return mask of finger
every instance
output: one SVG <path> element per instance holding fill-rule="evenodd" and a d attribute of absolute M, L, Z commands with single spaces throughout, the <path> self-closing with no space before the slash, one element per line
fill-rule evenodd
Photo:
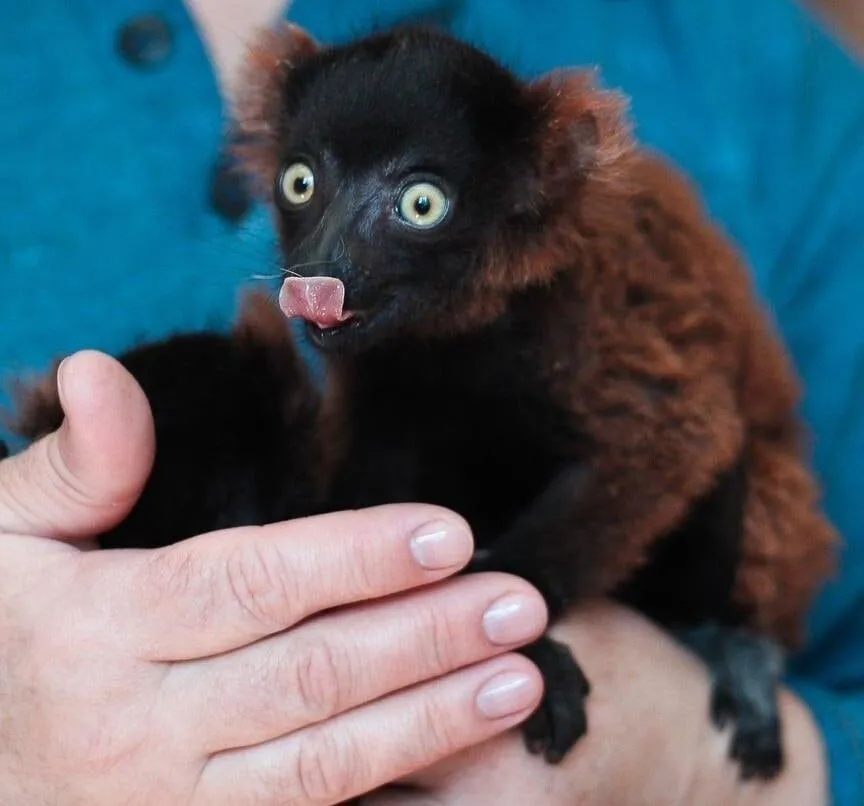
<path fill-rule="evenodd" d="M 191 741 L 209 753 L 262 743 L 326 719 L 396 691 L 473 664 L 535 640 L 545 629 L 548 613 L 541 595 L 525 582 L 515 577 L 489 574 L 481 577 L 462 577 L 416 593 L 323 616 L 281 635 L 217 658 L 176 666 L 163 688 L 192 730 Z"/>
<path fill-rule="evenodd" d="M 444 759 L 433 765 L 416 771 L 396 781 L 389 795 L 405 795 L 409 793 L 418 798 L 424 793 L 431 797 L 440 797 L 449 805 L 477 806 L 488 803 L 530 803 L 537 793 L 554 786 L 554 766 L 550 766 L 542 757 L 526 752 L 524 739 L 518 732 L 513 731 L 497 736 Z M 380 801 L 376 797 L 369 799 L 368 806 L 390 803 L 388 799 Z M 489 776 L 490 770 L 501 770 L 501 775 Z M 363 806 L 367 806 L 367 800 L 363 799 Z"/>
<path fill-rule="evenodd" d="M 390 595 L 445 578 L 466 565 L 473 550 L 473 539 L 465 521 L 449 511 L 433 506 L 403 504 L 325 515 L 260 527 L 245 527 L 213 533 L 150 552 L 102 552 L 87 554 L 85 559 L 98 567 L 100 579 L 105 579 L 97 595 L 108 599 L 126 626 L 126 635 L 142 658 L 161 661 L 189 660 L 232 650 L 283 630 L 325 609 Z"/>
<path fill-rule="evenodd" d="M 33 444 L 25 451 L 0 463 L 0 531 L 38 536 L 70 539 L 91 537 L 116 525 L 126 516 L 138 498 L 152 467 L 155 441 L 152 418 L 146 397 L 137 383 L 119 362 L 101 353 L 85 351 L 72 356 L 62 363 L 58 373 L 58 390 L 66 418 L 58 430 Z"/>
<path fill-rule="evenodd" d="M 267 806 L 280 804 L 336 804 L 369 791 L 509 729 L 525 719 L 538 705 L 543 685 L 539 672 L 525 657 L 508 655 L 424 684 L 347 713 L 325 723 L 249 749 L 229 751 L 212 757 L 202 771 L 193 806 Z"/>
<path fill-rule="evenodd" d="M 431 792 L 420 789 L 393 786 L 380 789 L 355 801 L 351 806 L 460 806 L 464 801 L 448 792 Z M 481 800 L 477 803 L 488 803 L 488 800 Z"/>

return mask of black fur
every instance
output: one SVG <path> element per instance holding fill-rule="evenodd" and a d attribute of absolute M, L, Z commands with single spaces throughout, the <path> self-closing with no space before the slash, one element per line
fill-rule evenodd
<path fill-rule="evenodd" d="M 121 356 L 121 361 L 140 383 L 151 404 L 155 421 L 157 453 L 153 471 L 143 494 L 127 519 L 100 539 L 102 548 L 155 547 L 221 528 L 267 523 L 310 514 L 321 509 L 320 492 L 311 469 L 321 462 L 316 441 L 318 402 L 316 390 L 291 349 L 261 341 L 243 341 L 218 333 L 182 334 L 161 343 L 139 347 Z"/>
<path fill-rule="evenodd" d="M 615 546 L 572 535 L 575 529 L 591 530 L 596 513 L 593 435 L 549 394 L 549 366 L 542 356 L 550 347 L 550 283 L 540 278 L 508 289 L 505 309 L 488 317 L 476 308 L 479 282 L 492 294 L 486 250 L 491 242 L 512 243 L 518 251 L 546 237 L 541 222 L 557 191 L 541 173 L 543 135 L 556 105 L 539 103 L 514 76 L 481 53 L 443 34 L 404 29 L 301 59 L 286 76 L 279 164 L 306 163 L 315 176 L 315 190 L 309 203 L 293 204 L 275 186 L 277 228 L 290 270 L 307 276 L 324 274 L 344 282 L 345 308 L 355 315 L 345 325 L 323 328 L 309 322 L 308 334 L 338 372 L 345 368 L 351 377 L 353 443 L 344 475 L 337 480 L 332 504 L 339 507 L 399 500 L 425 500 L 451 507 L 469 519 L 481 550 L 468 570 L 511 571 L 540 588 L 555 620 L 579 597 L 603 592 L 601 568 L 613 565 Z M 739 562 L 747 459 L 742 456 L 664 541 L 660 534 L 647 565 L 619 592 L 620 597 L 671 628 L 713 620 L 736 625 L 743 619 L 731 602 Z M 526 651 L 542 669 L 547 689 L 543 704 L 525 729 L 529 747 L 559 761 L 587 728 L 584 701 L 590 686 L 568 650 L 545 638 Z M 449 199 L 450 209 L 439 227 L 418 232 L 399 217 L 398 197 L 407 182 L 433 181 Z M 572 122 L 566 193 L 579 194 L 579 148 L 589 162 L 596 146 L 597 129 L 583 118 Z M 670 395 L 677 389 L 660 384 L 651 394 Z"/>
<path fill-rule="evenodd" d="M 582 597 L 613 593 L 675 632 L 705 660 L 715 677 L 715 720 L 733 715 L 739 722 L 732 751 L 746 773 L 771 777 L 777 770 L 771 704 L 776 669 L 763 645 L 732 631 L 748 618 L 731 603 L 740 562 L 748 464 L 745 451 L 710 490 L 685 501 L 690 508 L 668 532 L 648 535 L 654 542 L 646 565 L 619 587 L 608 580 L 639 563 L 627 535 L 661 509 L 651 493 L 620 500 L 625 516 L 598 502 L 619 477 L 599 474 L 602 456 L 644 445 L 633 464 L 619 463 L 630 483 L 645 454 L 666 450 L 664 470 L 645 482 L 680 486 L 681 439 L 651 432 L 666 399 L 677 395 L 698 410 L 701 375 L 691 385 L 691 400 L 675 382 L 618 366 L 592 377 L 609 382 L 597 412 L 583 402 L 583 364 L 604 360 L 578 342 L 589 301 L 579 296 L 580 265 L 568 240 L 566 261 L 515 277 L 488 257 L 535 254 L 547 242 L 550 211 L 582 200 L 582 167 L 597 155 L 599 123 L 556 119 L 556 95 L 535 93 L 482 53 L 444 35 L 412 29 L 299 58 L 282 84 L 278 165 L 305 164 L 315 177 L 309 201 L 291 203 L 275 177 L 275 220 L 288 273 L 341 279 L 351 320 L 334 328 L 308 324 L 308 334 L 344 387 L 341 403 L 350 427 L 323 439 L 318 397 L 288 343 L 193 334 L 133 351 L 122 359 L 144 387 L 156 414 L 158 455 L 147 491 L 128 521 L 102 541 L 104 546 L 157 545 L 216 528 L 398 501 L 424 501 L 450 507 L 468 518 L 480 549 L 469 571 L 507 571 L 525 578 L 542 590 L 554 620 Z M 542 705 L 523 728 L 529 749 L 558 762 L 587 729 L 585 701 L 591 687 L 569 650 L 545 636 L 523 652 L 538 663 L 547 686 Z M 595 253 L 595 263 L 632 261 L 631 243 L 677 268 L 685 283 L 693 255 L 714 243 L 683 217 L 652 200 L 658 228 L 675 230 L 671 243 L 628 241 L 632 209 L 624 203 L 608 224 L 622 230 Z M 398 199 L 408 182 L 434 181 L 451 205 L 439 228 L 418 231 L 399 216 Z M 685 355 L 687 338 L 724 341 L 723 321 L 716 328 L 651 335 Z M 700 409 L 688 419 L 704 456 L 720 448 Z M 643 278 L 647 294 L 623 293 L 633 307 L 651 308 L 650 278 Z M 544 163 L 550 138 L 564 150 L 562 169 Z M 567 237 L 600 240 L 597 231 Z"/>
<path fill-rule="evenodd" d="M 650 561 L 616 592 L 617 599 L 671 629 L 680 629 L 710 622 L 722 623 L 732 626 L 744 624 L 744 615 L 732 599 L 736 574 L 741 562 L 742 517 L 746 498 L 746 458 L 742 456 L 731 469 L 722 474 L 714 490 L 695 505 L 683 524 L 653 548 Z"/>
<path fill-rule="evenodd" d="M 285 84 L 286 114 L 291 120 L 280 143 L 280 164 L 287 166 L 299 161 L 308 163 L 315 175 L 315 192 L 306 206 L 292 206 L 276 191 L 277 226 L 288 266 L 304 275 L 323 273 L 343 280 L 346 288 L 345 307 L 359 313 L 351 324 L 326 331 L 310 325 L 310 335 L 323 349 L 357 353 L 381 341 L 419 329 L 432 333 L 463 304 L 480 269 L 476 259 L 497 231 L 537 227 L 538 217 L 532 212 L 542 199 L 536 169 L 536 132 L 545 112 L 527 97 L 516 78 L 483 54 L 455 40 L 430 31 L 408 29 L 395 41 L 392 35 L 376 36 L 338 50 L 328 50 L 299 63 Z M 396 212 L 396 199 L 407 183 L 428 178 L 440 185 L 459 214 L 449 216 L 446 228 L 422 232 L 404 225 Z M 401 293 L 407 282 L 412 293 Z"/>
<path fill-rule="evenodd" d="M 743 780 L 774 777 L 782 768 L 784 757 L 778 701 L 778 690 L 783 669 L 783 655 L 779 647 L 768 638 L 756 636 L 750 632 L 715 623 L 710 623 L 698 628 L 676 631 L 680 641 L 706 663 L 712 678 L 711 713 L 715 725 L 720 729 L 731 726 L 730 756 L 739 762 Z"/>

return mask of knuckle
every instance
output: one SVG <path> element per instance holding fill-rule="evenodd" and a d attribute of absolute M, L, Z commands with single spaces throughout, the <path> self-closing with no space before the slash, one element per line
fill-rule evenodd
<path fill-rule="evenodd" d="M 207 629 L 217 617 L 217 604 L 211 572 L 200 561 L 195 553 L 183 545 L 175 545 L 151 552 L 144 567 L 143 582 L 140 588 L 148 603 L 157 606 L 162 602 L 194 597 L 196 604 L 195 612 L 198 623 L 194 626 Z"/>
<path fill-rule="evenodd" d="M 459 725 L 450 712 L 430 697 L 424 697 L 419 704 L 415 715 L 416 725 L 412 735 L 416 736 L 422 750 L 422 754 L 428 757 L 430 763 L 436 759 L 455 751 L 461 747 Z"/>
<path fill-rule="evenodd" d="M 356 542 L 351 551 L 351 561 L 347 564 L 350 575 L 349 587 L 360 598 L 372 598 L 380 593 L 382 564 L 380 554 L 370 549 L 374 541 L 364 540 Z"/>
<path fill-rule="evenodd" d="M 39 530 L 50 530 L 63 534 L 63 524 L 58 523 L 54 514 L 59 505 L 67 506 L 90 503 L 86 496 L 78 494 L 78 487 L 73 475 L 66 483 L 68 472 L 60 461 L 54 440 L 41 439 L 20 454 L 4 461 L 2 465 L 3 472 L 0 478 L 0 528 L 13 532 L 27 532 L 39 525 Z"/>
<path fill-rule="evenodd" d="M 0 530 L 12 532 L 24 531 L 22 524 L 36 524 L 45 522 L 45 517 L 39 510 L 38 503 L 31 500 L 33 497 L 30 490 L 20 481 L 18 476 L 12 476 L 11 469 L 6 478 L 0 481 Z M 10 463 L 15 459 L 3 460 Z"/>
<path fill-rule="evenodd" d="M 261 541 L 245 541 L 230 552 L 225 565 L 228 592 L 232 604 L 259 626 L 271 633 L 287 627 L 293 622 L 301 609 L 299 593 L 292 584 L 293 575 L 287 569 L 278 551 Z"/>
<path fill-rule="evenodd" d="M 322 721 L 340 712 L 341 704 L 345 697 L 342 685 L 350 685 L 352 678 L 346 653 L 340 652 L 329 642 L 325 640 L 308 641 L 296 654 L 294 680 L 296 695 L 307 718 L 313 721 Z"/>
<path fill-rule="evenodd" d="M 434 670 L 441 672 L 451 670 L 455 665 L 456 648 L 458 644 L 458 629 L 451 617 L 446 611 L 434 608 L 430 608 L 427 615 L 428 623 L 426 630 L 429 640 L 425 642 L 426 650 L 429 654 L 428 661 Z"/>
<path fill-rule="evenodd" d="M 315 736 L 299 742 L 295 763 L 295 784 L 300 802 L 311 804 L 336 804 L 347 800 L 359 791 L 363 791 L 362 755 L 357 750 L 355 743 L 344 732 L 337 738 L 333 733 L 321 731 Z"/>
<path fill-rule="evenodd" d="M 44 454 L 49 472 L 45 474 L 45 479 L 48 485 L 48 491 L 51 499 L 61 504 L 65 503 L 81 506 L 92 506 L 102 503 L 102 498 L 95 490 L 76 475 L 69 467 L 59 448 L 59 444 L 54 438 L 41 443 L 44 447 Z"/>

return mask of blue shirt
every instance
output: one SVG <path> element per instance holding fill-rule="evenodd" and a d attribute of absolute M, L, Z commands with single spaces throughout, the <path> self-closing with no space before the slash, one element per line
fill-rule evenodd
<path fill-rule="evenodd" d="M 864 72 L 793 0 L 449 0 L 297 0 L 289 15 L 323 41 L 338 41 L 414 15 L 427 15 L 496 55 L 526 77 L 574 63 L 600 65 L 603 82 L 629 94 L 639 137 L 677 160 L 699 185 L 710 209 L 742 247 L 752 266 L 757 288 L 776 318 L 808 387 L 803 411 L 813 431 L 816 464 L 826 490 L 826 507 L 845 538 L 841 572 L 813 608 L 810 645 L 793 661 L 788 682 L 805 698 L 820 723 L 829 753 L 833 802 L 838 806 L 864 804 L 864 515 L 855 497 L 864 463 L 864 226 Z M 178 329 L 225 323 L 232 316 L 239 287 L 256 275 L 273 273 L 276 255 L 267 214 L 257 207 L 236 224 L 214 209 L 208 188 L 222 142 L 225 115 L 206 53 L 180 0 L 27 0 L 6 15 L 0 34 L 0 366 L 3 376 L 44 369 L 53 356 L 88 346 L 111 351 Z M 142 69 L 118 43 L 119 31 L 144 12 L 159 14 L 172 33 L 167 56 Z"/>

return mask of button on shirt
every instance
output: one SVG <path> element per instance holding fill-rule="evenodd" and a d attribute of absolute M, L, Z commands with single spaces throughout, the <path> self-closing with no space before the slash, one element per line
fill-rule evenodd
<path fill-rule="evenodd" d="M 162 64 L 170 56 L 173 45 L 173 36 L 171 27 L 163 16 L 156 14 L 146 14 L 133 17 L 122 25 L 119 30 L 117 42 L 119 52 L 128 63 L 143 67 L 152 67 Z"/>
<path fill-rule="evenodd" d="M 54 356 L 86 347 L 117 351 L 140 339 L 157 337 L 177 329 L 223 324 L 234 314 L 238 289 L 253 276 L 272 272 L 275 252 L 268 213 L 250 202 L 223 157 L 226 118 L 213 71 L 194 25 L 179 0 L 111 0 L 73 0 L 67 3 L 32 0 L 9 12 L 0 32 L 0 239 L 0 371 L 4 380 L 14 374 L 46 368 Z"/>

